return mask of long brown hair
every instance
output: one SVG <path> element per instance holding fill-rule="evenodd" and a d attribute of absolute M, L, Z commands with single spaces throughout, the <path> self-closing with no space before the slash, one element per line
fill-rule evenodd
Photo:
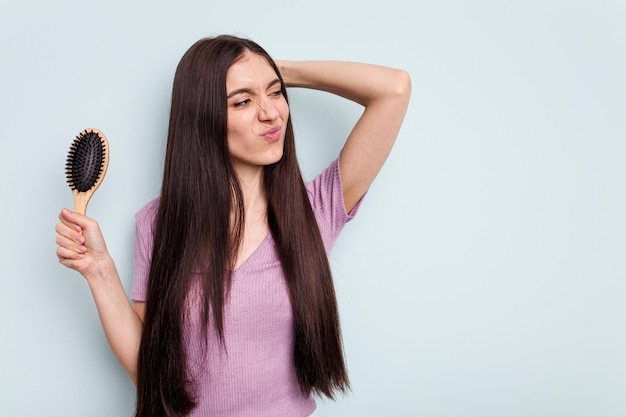
<path fill-rule="evenodd" d="M 240 185 L 232 165 L 227 144 L 226 74 L 230 66 L 247 51 L 264 56 L 281 80 L 283 94 L 287 97 L 285 86 L 277 67 L 265 50 L 252 41 L 224 35 L 199 41 L 188 50 L 179 63 L 174 80 L 162 189 L 155 224 L 154 246 L 148 286 L 147 307 L 139 355 L 136 417 L 185 416 L 194 408 L 196 401 L 186 367 L 186 356 L 182 333 L 186 299 L 192 284 L 199 283 L 203 300 L 202 318 L 205 330 L 212 318 L 222 342 L 224 335 L 223 310 L 237 253 L 242 238 L 244 212 Z M 321 394 L 331 398 L 337 390 L 345 391 L 349 385 L 343 354 L 335 294 L 329 265 L 321 236 L 310 204 L 296 157 L 293 127 L 288 119 L 283 156 L 280 161 L 264 168 L 264 185 L 268 200 L 268 223 L 278 251 L 289 290 L 294 320 L 294 357 L 297 376 L 303 395 Z"/>

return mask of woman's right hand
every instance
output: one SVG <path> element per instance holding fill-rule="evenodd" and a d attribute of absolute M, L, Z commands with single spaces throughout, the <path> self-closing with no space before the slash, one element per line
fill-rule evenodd
<path fill-rule="evenodd" d="M 91 289 L 105 333 L 113 352 L 133 382 L 136 383 L 137 367 L 137 361 L 143 326 L 142 321 L 145 310 L 145 303 L 139 303 L 133 308 L 129 302 L 113 261 L 109 253 L 97 222 L 83 215 L 63 208 L 59 216 L 60 221 L 56 226 L 58 250 L 57 255 L 60 263 L 81 273 L 87 280 Z"/>
<path fill-rule="evenodd" d="M 69 268 L 76 270 L 88 280 L 101 277 L 103 270 L 111 261 L 103 236 L 96 221 L 78 213 L 69 210 L 64 208 L 59 215 L 60 222 L 56 225 L 55 229 L 57 233 L 56 242 L 58 245 L 57 252 L 57 256 L 60 263 Z"/>

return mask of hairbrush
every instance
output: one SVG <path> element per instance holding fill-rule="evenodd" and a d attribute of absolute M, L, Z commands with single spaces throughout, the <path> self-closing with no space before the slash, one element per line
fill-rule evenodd
<path fill-rule="evenodd" d="M 108 166 L 109 156 L 109 149 L 108 142 L 105 135 L 99 130 L 95 128 L 88 128 L 79 133 L 72 143 L 67 157 L 66 170 L 66 177 L 74 198 L 74 211 L 82 214 L 86 214 L 87 205 L 90 199 L 103 180 Z"/>

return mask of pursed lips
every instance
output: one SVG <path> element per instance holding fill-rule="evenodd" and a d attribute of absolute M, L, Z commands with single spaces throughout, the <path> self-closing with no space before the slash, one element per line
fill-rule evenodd
<path fill-rule="evenodd" d="M 274 142 L 278 140 L 280 137 L 281 132 L 281 128 L 280 126 L 276 126 L 267 130 L 260 135 L 266 140 L 270 142 Z"/>

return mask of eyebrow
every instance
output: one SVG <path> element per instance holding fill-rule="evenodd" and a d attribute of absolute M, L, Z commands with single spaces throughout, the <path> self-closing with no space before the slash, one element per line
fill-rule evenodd
<path fill-rule="evenodd" d="M 229 99 L 236 95 L 241 94 L 254 94 L 252 90 L 248 88 L 242 88 L 234 90 L 227 95 L 227 99 Z M 273 86 L 277 84 L 281 84 L 281 83 L 280 79 L 276 78 L 268 83 L 266 87 L 268 89 Z"/>

